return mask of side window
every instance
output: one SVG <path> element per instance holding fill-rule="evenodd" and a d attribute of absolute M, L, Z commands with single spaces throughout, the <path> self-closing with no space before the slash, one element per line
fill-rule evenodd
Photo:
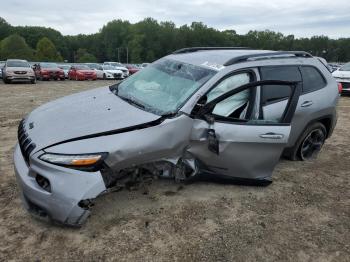
<path fill-rule="evenodd" d="M 294 81 L 301 81 L 301 75 L 299 70 L 297 66 L 275 66 L 271 67 L 264 67 L 260 68 L 261 80 L 273 80 Z M 262 96 L 262 105 L 264 106 L 269 104 L 276 103 L 282 101 L 286 99 L 290 96 L 290 89 L 283 86 L 276 85 L 274 86 L 264 86 L 261 88 Z"/>
<path fill-rule="evenodd" d="M 273 85 L 275 86 L 264 85 L 266 86 L 261 86 L 261 107 L 260 111 L 259 118 L 267 121 L 278 122 L 282 117 L 291 95 L 291 88 L 287 86 Z M 261 80 L 272 80 L 293 81 L 297 81 L 301 82 L 302 78 L 298 67 L 296 66 L 273 66 L 269 67 L 261 67 L 260 70 Z"/>
<path fill-rule="evenodd" d="M 240 119 L 245 119 L 246 117 L 250 99 L 251 97 L 251 90 L 247 89 L 235 94 L 216 104 L 212 113 L 216 115 L 224 117 L 228 117 Z M 233 75 L 225 79 L 221 82 L 213 89 L 207 94 L 207 103 L 222 95 L 238 87 L 248 83 L 254 78 L 251 73 L 246 72 Z"/>
<path fill-rule="evenodd" d="M 303 82 L 303 93 L 307 93 L 318 90 L 326 86 L 326 82 L 322 75 L 320 73 L 316 68 L 309 66 L 301 66 L 300 68 L 302 76 Z"/>
<path fill-rule="evenodd" d="M 292 90 L 290 86 L 282 85 L 274 85 L 276 86 L 269 85 L 261 86 L 262 93 L 261 102 L 261 106 L 259 115 L 259 119 L 271 122 L 275 122 L 275 123 L 279 122 L 282 118 L 283 114 L 287 108 L 288 102 L 292 93 Z"/>

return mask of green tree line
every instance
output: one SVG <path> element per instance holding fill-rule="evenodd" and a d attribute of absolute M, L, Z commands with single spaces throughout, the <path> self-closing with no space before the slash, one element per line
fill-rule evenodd
<path fill-rule="evenodd" d="M 9 58 L 20 58 L 35 61 L 61 61 L 66 60 L 70 62 L 93 62 L 114 61 L 139 63 L 144 62 L 151 62 L 180 48 L 198 46 L 241 46 L 259 49 L 278 50 L 300 50 L 309 52 L 316 56 L 321 56 L 329 61 L 350 62 L 350 38 L 331 39 L 326 36 L 315 36 L 308 38 L 297 38 L 293 35 L 286 35 L 268 30 L 262 31 L 250 31 L 246 34 L 237 34 L 235 30 L 229 30 L 221 31 L 207 26 L 200 22 L 194 22 L 190 25 L 184 25 L 177 28 L 173 22 L 159 22 L 151 17 L 134 24 L 123 20 L 113 20 L 102 27 L 98 33 L 86 35 L 84 34 L 63 36 L 59 31 L 51 28 L 32 26 L 12 26 L 0 17 L 0 61 Z"/>

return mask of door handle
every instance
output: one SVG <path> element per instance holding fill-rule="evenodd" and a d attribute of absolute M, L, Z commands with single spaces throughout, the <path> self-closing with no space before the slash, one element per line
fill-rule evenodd
<path fill-rule="evenodd" d="M 306 101 L 302 103 L 301 106 L 302 107 L 308 107 L 312 105 L 314 103 L 311 101 Z"/>
<path fill-rule="evenodd" d="M 281 139 L 285 136 L 282 134 L 271 133 L 273 132 L 269 133 L 261 134 L 260 137 L 266 139 Z"/>

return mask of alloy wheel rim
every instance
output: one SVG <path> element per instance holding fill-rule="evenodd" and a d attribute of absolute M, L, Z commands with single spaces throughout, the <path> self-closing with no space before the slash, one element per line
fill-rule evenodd
<path fill-rule="evenodd" d="M 308 134 L 308 135 L 304 140 L 301 147 L 301 158 L 304 160 L 314 159 L 317 155 L 321 149 L 323 145 L 325 140 L 325 136 L 324 132 L 320 129 L 316 129 L 312 131 Z"/>

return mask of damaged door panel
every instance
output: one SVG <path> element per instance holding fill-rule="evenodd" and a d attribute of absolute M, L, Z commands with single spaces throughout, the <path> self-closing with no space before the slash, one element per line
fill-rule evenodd
<path fill-rule="evenodd" d="M 277 163 L 286 144 L 287 144 L 291 128 L 290 123 L 298 101 L 300 90 L 297 83 L 281 81 L 260 81 L 244 85 L 232 91 L 226 93 L 207 104 L 202 108 L 196 117 L 193 127 L 190 146 L 188 150 L 190 152 L 201 161 L 205 163 L 207 168 L 206 172 L 217 173 L 224 176 L 231 177 L 253 179 L 270 179 L 274 168 Z M 254 101 L 251 103 L 257 103 L 262 107 L 259 100 L 255 99 L 256 92 L 253 90 L 261 86 L 277 86 L 288 89 L 290 95 L 286 99 L 285 108 L 280 108 L 281 116 L 279 119 L 274 118 L 261 112 L 252 112 L 243 115 L 240 106 L 235 109 L 240 111 L 239 115 L 233 112 L 228 115 L 218 115 L 214 113 L 216 108 L 221 102 L 234 97 L 248 90 L 250 94 L 253 98 L 246 96 L 246 108 L 255 106 L 248 101 Z M 217 149 L 212 151 L 212 144 L 216 145 Z"/>

